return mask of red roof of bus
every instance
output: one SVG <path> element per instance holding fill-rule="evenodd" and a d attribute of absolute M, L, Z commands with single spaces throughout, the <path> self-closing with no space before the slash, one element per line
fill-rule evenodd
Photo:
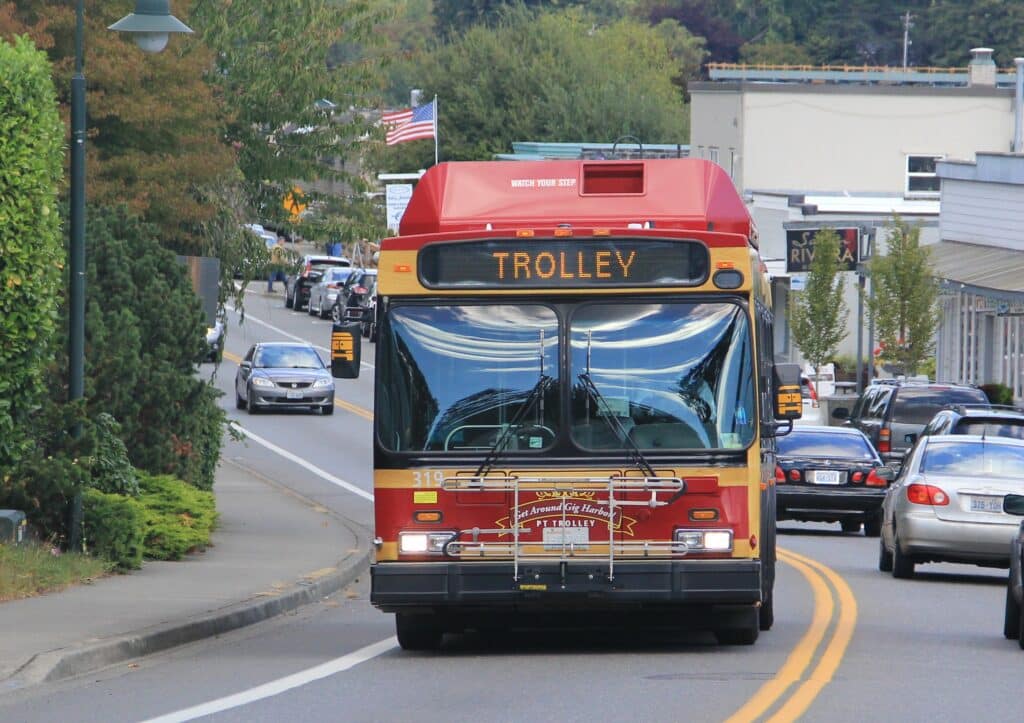
<path fill-rule="evenodd" d="M 594 228 L 625 229 L 631 224 L 647 225 L 657 229 L 708 231 L 738 234 L 750 238 L 754 230 L 749 213 L 726 172 L 715 163 L 697 159 L 654 159 L 621 161 L 446 162 L 430 168 L 419 181 L 400 224 L 400 236 L 469 231 L 495 230 L 557 226 L 561 224 Z"/>

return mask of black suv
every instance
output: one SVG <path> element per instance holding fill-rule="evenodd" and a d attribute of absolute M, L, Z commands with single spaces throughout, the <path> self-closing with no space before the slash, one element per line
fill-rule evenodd
<path fill-rule="evenodd" d="M 903 457 L 937 412 L 953 405 L 989 406 L 988 398 L 980 388 L 966 385 L 924 382 L 908 380 L 875 380 L 859 397 L 851 410 L 841 407 L 833 411 L 832 416 L 837 419 L 845 419 L 847 424 L 860 430 L 870 439 L 885 463 L 897 468 L 901 466 Z"/>
<path fill-rule="evenodd" d="M 1013 407 L 992 405 L 971 405 L 959 404 L 940 411 L 929 421 L 920 436 L 958 434 L 997 436 L 1024 439 L 1024 411 Z"/>

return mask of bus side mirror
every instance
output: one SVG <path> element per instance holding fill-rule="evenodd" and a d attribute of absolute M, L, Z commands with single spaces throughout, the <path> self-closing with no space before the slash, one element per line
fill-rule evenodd
<path fill-rule="evenodd" d="M 334 378 L 345 379 L 355 379 L 359 377 L 361 362 L 361 323 L 337 323 L 333 325 L 331 339 L 331 373 Z"/>
<path fill-rule="evenodd" d="M 802 415 L 802 400 L 800 386 L 800 376 L 801 372 L 799 364 L 774 364 L 774 386 L 775 390 L 774 405 L 774 417 L 778 420 L 793 420 L 800 419 Z"/>

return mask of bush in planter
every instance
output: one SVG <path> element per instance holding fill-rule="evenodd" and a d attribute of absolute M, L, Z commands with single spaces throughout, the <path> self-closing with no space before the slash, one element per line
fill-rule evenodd
<path fill-rule="evenodd" d="M 992 383 L 979 386 L 985 393 L 991 404 L 1013 406 L 1013 391 L 1007 386 L 1000 383 Z"/>

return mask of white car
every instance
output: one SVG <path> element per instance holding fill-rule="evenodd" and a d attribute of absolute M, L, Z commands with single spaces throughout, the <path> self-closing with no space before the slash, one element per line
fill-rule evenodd
<path fill-rule="evenodd" d="M 824 424 L 824 417 L 818 399 L 816 388 L 814 384 L 808 376 L 801 374 L 802 415 L 800 419 L 795 421 L 795 425 L 806 426 L 819 426 Z"/>

